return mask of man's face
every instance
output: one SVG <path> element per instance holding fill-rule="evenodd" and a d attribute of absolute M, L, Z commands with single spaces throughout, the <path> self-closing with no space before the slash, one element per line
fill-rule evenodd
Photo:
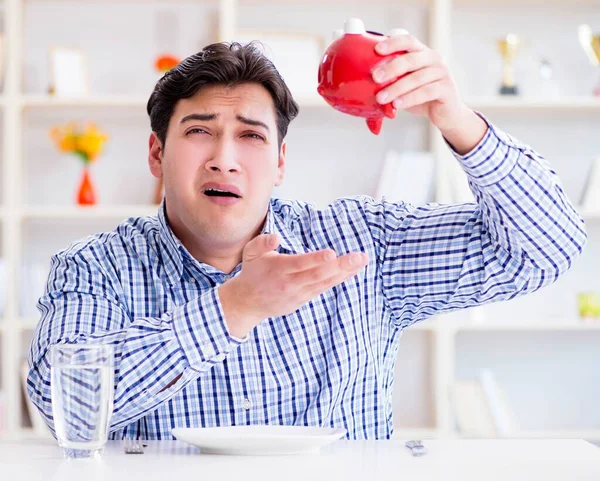
<path fill-rule="evenodd" d="M 170 120 L 164 150 L 154 133 L 150 138 L 149 162 L 152 173 L 157 177 L 163 176 L 168 217 L 173 228 L 183 239 L 207 247 L 229 247 L 247 240 L 261 228 L 273 188 L 282 182 L 284 174 L 285 144 L 279 150 L 274 103 L 268 91 L 258 84 L 243 84 L 233 88 L 214 86 L 204 88 L 193 97 L 179 101 Z"/>

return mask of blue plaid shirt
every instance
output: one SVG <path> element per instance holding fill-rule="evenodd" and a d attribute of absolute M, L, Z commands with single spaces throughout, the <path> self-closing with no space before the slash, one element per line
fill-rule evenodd
<path fill-rule="evenodd" d="M 266 319 L 241 340 L 229 334 L 216 288 L 240 271 L 241 264 L 229 275 L 194 259 L 170 230 L 162 204 L 157 216 L 129 218 L 113 231 L 90 236 L 53 256 L 47 288 L 38 305 L 42 315 L 30 347 L 28 393 L 52 430 L 49 346 L 56 343 L 109 343 L 115 346 L 115 401 L 110 427 L 112 438 L 135 436 L 148 439 L 172 439 L 172 428 L 264 424 L 344 427 L 351 439 L 389 438 L 393 433 L 392 402 L 395 358 L 403 329 L 437 314 L 494 301 L 507 300 L 550 284 L 572 264 L 586 242 L 585 225 L 564 194 L 554 173 L 536 152 L 492 126 L 475 149 L 465 156 L 455 155 L 468 176 L 477 203 L 415 206 L 376 200 L 366 196 L 339 199 L 322 210 L 303 202 L 271 199 L 263 232 L 281 235 L 281 253 L 303 253 L 331 247 L 340 255 L 353 251 L 366 251 L 371 261 L 358 275 L 331 289 L 287 316 Z"/>

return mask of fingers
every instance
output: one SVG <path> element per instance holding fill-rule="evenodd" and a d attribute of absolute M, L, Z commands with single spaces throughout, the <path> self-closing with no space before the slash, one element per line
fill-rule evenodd
<path fill-rule="evenodd" d="M 354 275 L 368 263 L 368 257 L 365 253 L 355 252 L 343 256 L 332 261 L 326 262 L 322 262 L 318 265 L 314 267 L 291 275 L 291 279 L 298 285 L 315 285 L 333 277 L 350 275 Z"/>
<path fill-rule="evenodd" d="M 376 97 L 377 101 L 382 104 L 388 103 L 398 97 L 402 96 L 419 88 L 422 86 L 435 82 L 444 78 L 446 74 L 445 69 L 433 67 L 426 67 L 405 76 L 400 79 L 379 92 Z"/>
<path fill-rule="evenodd" d="M 246 245 L 243 250 L 243 261 L 245 262 L 260 257 L 265 254 L 272 251 L 277 248 L 280 242 L 278 234 L 262 234 L 257 236 L 249 242 Z"/>
<path fill-rule="evenodd" d="M 336 259 L 337 255 L 332 249 L 326 249 L 304 254 L 283 255 L 276 261 L 280 263 L 282 272 L 287 273 L 294 273 L 304 271 L 320 265 L 327 264 Z"/>
<path fill-rule="evenodd" d="M 427 47 L 413 36 L 409 34 L 404 34 L 402 35 L 397 35 L 389 37 L 376 44 L 375 47 L 376 52 L 382 55 L 386 55 L 397 52 L 414 52 L 423 50 Z"/>
<path fill-rule="evenodd" d="M 322 279 L 313 283 L 309 287 L 309 289 L 312 293 L 311 298 L 313 298 L 341 283 L 355 276 L 368 262 L 368 260 L 363 264 L 358 266 L 354 266 L 350 269 L 341 270 Z"/>
<path fill-rule="evenodd" d="M 442 98 L 443 98 L 445 85 L 441 80 L 436 81 L 420 87 L 408 93 L 401 97 L 394 99 L 394 107 L 400 109 L 406 109 Z"/>
<path fill-rule="evenodd" d="M 385 83 L 401 76 L 435 64 L 442 61 L 438 53 L 430 49 L 426 49 L 416 52 L 407 53 L 403 55 L 399 55 L 387 62 L 383 62 L 379 64 L 372 74 L 373 80 L 379 83 Z"/>

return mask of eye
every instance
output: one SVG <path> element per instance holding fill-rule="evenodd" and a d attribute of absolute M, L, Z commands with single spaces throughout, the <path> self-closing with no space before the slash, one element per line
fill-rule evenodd
<path fill-rule="evenodd" d="M 198 128 L 193 128 L 186 132 L 186 135 L 189 135 L 195 133 L 207 133 L 204 129 Z"/>
<path fill-rule="evenodd" d="M 248 134 L 244 134 L 244 136 L 253 139 L 258 140 L 265 141 L 265 139 L 262 135 L 255 133 L 246 133 Z"/>

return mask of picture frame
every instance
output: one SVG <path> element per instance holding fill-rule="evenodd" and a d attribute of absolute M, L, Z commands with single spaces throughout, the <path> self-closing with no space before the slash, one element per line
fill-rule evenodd
<path fill-rule="evenodd" d="M 90 86 L 86 55 L 81 49 L 75 48 L 52 46 L 49 51 L 50 79 L 49 93 L 58 96 L 73 97 L 86 96 L 90 94 Z"/>
<path fill-rule="evenodd" d="M 300 32 L 261 31 L 257 30 L 238 30 L 234 36 L 234 41 L 244 44 L 254 41 L 260 42 L 261 50 L 274 64 L 294 96 L 306 96 L 317 95 L 318 77 L 319 66 L 326 47 L 326 40 L 322 35 Z"/>

